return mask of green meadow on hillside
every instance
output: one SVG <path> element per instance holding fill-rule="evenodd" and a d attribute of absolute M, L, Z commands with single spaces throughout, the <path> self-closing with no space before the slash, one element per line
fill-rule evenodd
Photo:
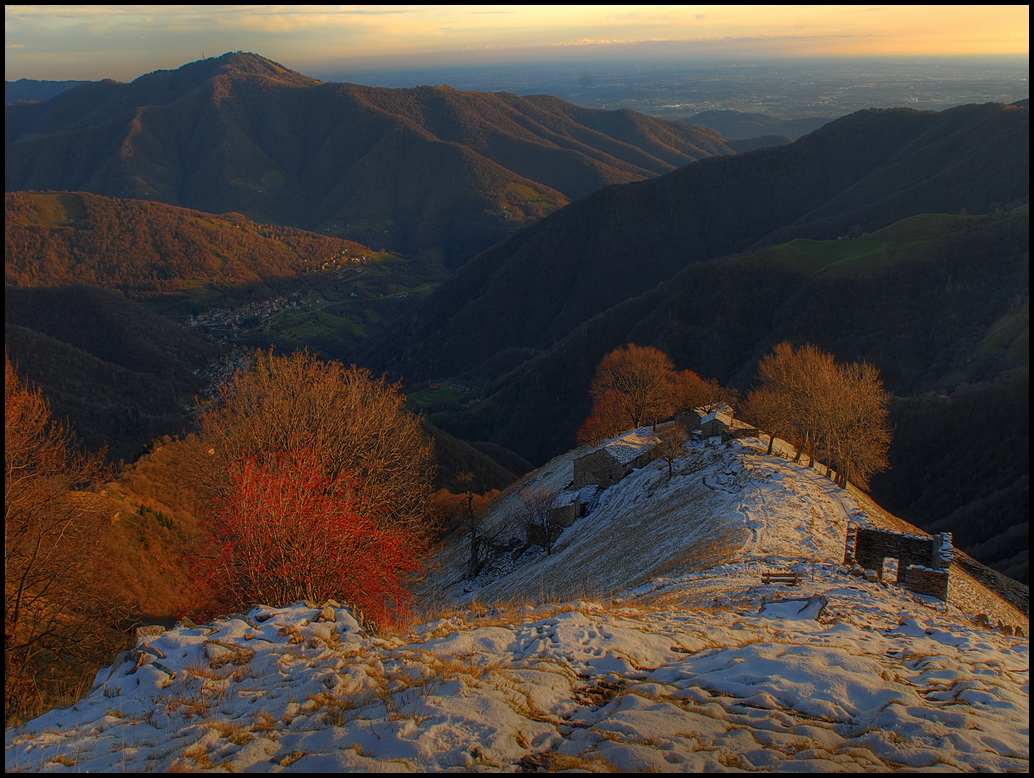
<path fill-rule="evenodd" d="M 907 218 L 872 233 L 855 237 L 846 237 L 836 240 L 819 240 L 797 239 L 765 249 L 754 254 L 725 260 L 731 265 L 755 266 L 766 264 L 802 273 L 834 273 L 846 275 L 877 272 L 898 263 L 929 260 L 935 258 L 947 241 L 976 225 L 1003 223 L 1027 214 L 1029 206 L 1025 205 L 1007 213 L 990 215 L 921 214 Z"/>

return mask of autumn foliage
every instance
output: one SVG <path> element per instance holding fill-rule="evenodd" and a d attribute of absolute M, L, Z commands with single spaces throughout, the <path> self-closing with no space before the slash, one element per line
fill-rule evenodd
<path fill-rule="evenodd" d="M 840 486 L 845 486 L 850 482 L 865 488 L 871 476 L 887 468 L 891 436 L 888 419 L 888 397 L 876 368 L 868 363 L 837 363 L 833 356 L 809 344 L 798 346 L 785 342 L 779 344 L 760 361 L 758 368 L 760 386 L 749 394 L 743 409 L 744 414 L 772 435 L 794 441 L 797 446 L 797 461 L 807 455 L 812 462 L 817 458 L 824 460 Z"/>
<path fill-rule="evenodd" d="M 328 473 L 326 458 L 311 448 L 303 448 L 260 460 L 251 456 L 234 464 L 230 477 L 232 488 L 218 499 L 202 521 L 202 541 L 207 551 L 196 563 L 199 608 L 215 612 L 241 611 L 257 603 L 282 606 L 301 599 L 319 603 L 333 598 L 343 602 L 370 621 L 383 624 L 406 612 L 411 598 L 402 584 L 403 578 L 417 569 L 421 548 L 406 531 L 383 526 L 359 510 L 364 484 L 346 472 Z"/>
<path fill-rule="evenodd" d="M 85 490 L 107 474 L 102 455 L 81 454 L 71 433 L 52 419 L 49 404 L 43 394 L 23 383 L 5 354 L 5 591 L 4 608 L 5 722 L 37 713 L 67 691 L 68 677 L 108 656 L 118 602 L 107 581 L 101 553 L 102 525 Z"/>
<path fill-rule="evenodd" d="M 112 198 L 86 192 L 45 193 L 20 191 L 5 193 L 5 280 L 8 285 L 39 287 L 78 283 L 123 291 L 137 298 L 177 292 L 193 287 L 199 281 L 211 282 L 216 288 L 238 288 L 264 284 L 276 286 L 279 281 L 312 272 L 333 257 L 366 255 L 369 250 L 351 241 L 296 229 L 255 223 L 239 214 L 218 215 L 147 201 Z"/>
<path fill-rule="evenodd" d="M 590 389 L 593 405 L 589 415 L 576 435 L 578 442 L 593 444 L 611 437 L 625 430 L 656 422 L 677 412 L 711 406 L 720 401 L 734 402 L 737 394 L 712 379 L 706 380 L 690 370 L 676 370 L 670 358 L 658 348 L 630 344 L 610 351 L 598 364 Z"/>
<path fill-rule="evenodd" d="M 321 360 L 307 350 L 281 356 L 272 350 L 253 352 L 250 365 L 219 390 L 217 400 L 199 415 L 199 438 L 206 453 L 192 464 L 189 476 L 203 495 L 227 495 L 227 475 L 242 461 L 252 456 L 272 470 L 278 466 L 284 452 L 312 449 L 319 452 L 326 476 L 333 483 L 344 476 L 361 479 L 365 487 L 353 495 L 360 513 L 385 528 L 404 528 L 410 533 L 429 536 L 435 528 L 428 526 L 427 512 L 434 470 L 433 445 L 421 431 L 419 418 L 407 410 L 401 387 L 371 374 L 368 370 L 334 361 Z"/>

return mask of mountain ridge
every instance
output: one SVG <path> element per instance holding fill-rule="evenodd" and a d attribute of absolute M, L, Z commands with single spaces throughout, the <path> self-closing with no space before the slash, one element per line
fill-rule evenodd
<path fill-rule="evenodd" d="M 327 231 L 376 247 L 386 246 L 405 253 L 440 252 L 452 267 L 470 255 L 600 186 L 648 178 L 709 155 L 737 152 L 713 130 L 624 111 L 585 110 L 548 96 L 525 98 L 506 93 L 459 92 L 447 87 L 391 89 L 317 82 L 254 54 L 234 53 L 142 76 L 129 84 L 100 82 L 73 89 L 41 104 L 10 107 L 6 113 L 6 189 L 85 190 L 108 196 L 150 199 L 216 213 L 239 211 L 253 219 Z"/>
<path fill-rule="evenodd" d="M 849 524 L 913 536 L 930 534 L 884 510 L 869 496 L 851 486 L 842 490 L 823 475 L 824 464 L 800 465 L 791 461 L 796 450 L 789 443 L 776 439 L 772 456 L 766 453 L 768 433 L 722 442 L 715 438 L 689 437 L 669 474 L 667 463 L 659 458 L 631 469 L 611 486 L 585 486 L 578 478 L 576 461 L 617 442 L 632 440 L 639 446 L 656 440 L 656 431 L 645 426 L 594 446 L 581 446 L 556 457 L 509 487 L 480 512 L 479 531 L 498 547 L 475 578 L 468 575 L 469 543 L 462 532 L 447 539 L 438 553 L 436 567 L 421 588 L 450 607 L 480 602 L 604 598 L 622 590 L 658 590 L 658 579 L 677 581 L 681 576 L 734 563 L 749 563 L 762 570 L 793 570 L 801 560 L 833 566 L 844 564 Z M 526 494 L 556 494 L 555 505 L 567 504 L 564 497 L 578 492 L 583 510 L 561 533 L 548 554 L 540 546 L 523 545 L 529 532 L 521 519 Z M 949 585 L 948 601 L 964 609 L 1015 596 L 1024 586 L 975 594 L 976 581 L 963 569 L 951 570 L 963 578 Z M 1028 601 L 1023 598 L 996 612 L 998 618 L 1027 629 L 1023 613 Z M 634 528 L 635 541 L 627 533 Z"/>
<path fill-rule="evenodd" d="M 290 228 L 258 225 L 240 214 L 214 214 L 148 201 L 110 198 L 86 192 L 17 192 L 5 194 L 5 282 L 12 286 L 47 286 L 83 283 L 119 290 L 143 298 L 186 291 L 202 283 L 214 288 L 226 288 L 284 284 L 308 273 L 319 272 L 327 265 L 373 255 L 369 248 L 350 241 Z"/>
<path fill-rule="evenodd" d="M 691 264 L 670 279 L 589 319 L 546 348 L 511 348 L 456 376 L 457 381 L 475 387 L 468 397 L 481 400 L 470 408 L 427 408 L 431 418 L 455 435 L 498 442 L 539 465 L 569 447 L 590 409 L 590 383 L 598 362 L 610 351 L 629 342 L 656 347 L 668 354 L 678 366 L 746 392 L 753 384 L 757 363 L 777 342 L 811 343 L 845 362 L 870 362 L 880 370 L 886 389 L 895 397 L 890 406 L 896 428 L 890 449 L 891 471 L 873 478 L 873 491 L 914 524 L 955 531 L 963 548 L 1023 581 L 1027 572 L 1027 477 L 1028 295 L 1029 215 L 1026 208 L 992 216 L 931 215 L 911 217 L 870 235 L 831 241 L 797 240 L 756 252 Z M 945 517 L 955 511 L 960 521 L 944 524 Z"/>
<path fill-rule="evenodd" d="M 921 212 L 986 212 L 991 205 L 1022 201 L 1028 196 L 1029 110 L 990 103 L 933 113 L 903 109 L 863 111 L 830 123 L 790 145 L 700 161 L 655 179 L 599 190 L 475 257 L 387 337 L 379 354 L 375 344 L 368 357 L 382 365 L 404 364 L 413 379 L 464 372 L 504 349 L 546 349 L 573 328 L 621 301 L 645 292 L 691 264 L 726 255 L 752 251 L 795 238 L 830 239 L 851 233 L 874 230 Z M 951 156 L 968 140 L 968 154 Z"/>

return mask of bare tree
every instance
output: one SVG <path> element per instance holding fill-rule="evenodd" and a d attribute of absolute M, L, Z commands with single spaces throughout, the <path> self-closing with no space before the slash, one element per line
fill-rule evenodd
<path fill-rule="evenodd" d="M 675 412 L 699 409 L 708 412 L 718 409 L 723 403 L 733 408 L 738 404 L 739 394 L 736 390 L 722 385 L 715 379 L 703 379 L 693 371 L 683 370 L 672 373 L 671 379 L 671 392 L 672 406 Z"/>
<path fill-rule="evenodd" d="M 457 482 L 467 487 L 462 502 L 458 509 L 461 513 L 460 523 L 467 537 L 469 551 L 466 578 L 471 579 L 476 578 L 492 555 L 498 548 L 497 538 L 501 530 L 490 532 L 486 529 L 484 520 L 485 516 L 481 506 L 475 508 L 475 494 L 472 487 L 474 476 L 471 471 L 463 471 L 457 475 Z"/>
<path fill-rule="evenodd" d="M 658 419 L 672 412 L 672 378 L 675 373 L 674 366 L 669 357 L 656 348 L 631 345 L 615 349 L 605 356 L 598 365 L 592 382 L 590 392 L 596 404 L 615 403 L 620 410 L 623 428 L 638 427 L 648 422 L 656 423 Z"/>
<path fill-rule="evenodd" d="M 619 393 L 613 390 L 605 390 L 598 393 L 589 415 L 576 434 L 576 439 L 579 444 L 589 444 L 594 445 L 617 435 L 631 425 L 626 410 L 623 406 Z"/>
<path fill-rule="evenodd" d="M 660 441 L 657 448 L 659 455 L 668 464 L 668 478 L 670 479 L 673 475 L 674 464 L 676 460 L 686 454 L 686 450 L 684 446 L 686 439 L 686 433 L 684 428 L 676 422 L 671 422 L 659 428 L 656 433 Z"/>
<path fill-rule="evenodd" d="M 544 487 L 533 489 L 526 489 L 521 496 L 521 506 L 519 510 L 518 517 L 525 531 L 529 543 L 540 545 L 545 549 L 547 556 L 551 554 L 555 543 L 563 529 L 552 521 L 552 511 L 555 505 L 557 494 L 554 490 Z"/>
<path fill-rule="evenodd" d="M 400 386 L 375 377 L 366 369 L 318 359 L 306 350 L 284 356 L 261 350 L 254 353 L 250 368 L 237 373 L 232 382 L 220 389 L 216 402 L 201 414 L 199 436 L 206 456 L 194 476 L 212 493 L 223 493 L 228 487 L 230 466 L 246 457 L 256 457 L 261 461 L 288 451 L 306 449 L 317 451 L 326 465 L 328 478 L 335 480 L 345 473 L 362 484 L 354 506 L 358 513 L 385 525 L 427 535 L 426 507 L 430 498 L 433 472 L 432 445 L 420 429 L 419 417 L 407 411 Z"/>
<path fill-rule="evenodd" d="M 828 430 L 824 438 L 830 453 L 830 461 L 836 468 L 836 482 L 844 488 L 849 481 L 862 488 L 867 488 L 870 476 L 889 467 L 888 454 L 891 437 L 888 418 L 887 396 L 876 368 L 869 363 L 852 363 L 838 367 L 837 387 L 829 413 Z"/>
<path fill-rule="evenodd" d="M 709 382 L 703 379 L 695 372 L 688 370 L 681 370 L 673 373 L 671 377 L 671 392 L 673 408 L 675 412 L 694 410 L 703 406 L 710 402 L 713 392 L 713 388 Z"/>
<path fill-rule="evenodd" d="M 809 344 L 798 348 L 787 342 L 774 346 L 773 352 L 761 360 L 757 369 L 763 387 L 773 392 L 778 399 L 777 406 L 783 415 L 777 422 L 781 429 L 791 430 L 798 445 L 794 461 L 799 461 L 806 452 L 813 461 L 812 455 L 818 433 L 817 427 L 823 423 L 837 374 L 836 365 L 833 356 Z"/>
<path fill-rule="evenodd" d="M 836 471 L 836 482 L 844 487 L 850 481 L 865 488 L 871 475 L 886 468 L 890 437 L 887 407 L 888 398 L 876 369 L 867 363 L 837 364 L 833 356 L 810 345 L 794 348 L 790 343 L 780 343 L 758 365 L 762 386 L 748 397 L 747 412 L 761 424 L 767 425 L 770 433 L 795 437 L 799 443 L 795 462 L 807 451 L 814 466 L 816 452 L 820 453 Z"/>
<path fill-rule="evenodd" d="M 41 393 L 22 384 L 5 353 L 5 719 L 40 712 L 51 696 L 78 670 L 108 652 L 119 603 L 107 588 L 99 560 L 104 527 L 86 491 L 108 473 L 101 454 L 81 454 L 71 433 L 52 421 L 48 402 Z"/>
<path fill-rule="evenodd" d="M 777 436 L 786 439 L 791 438 L 795 432 L 793 425 L 790 420 L 789 410 L 778 393 L 769 388 L 761 387 L 751 391 L 741 406 L 741 415 L 761 430 L 769 434 L 767 453 L 772 455 L 774 446 L 774 441 Z"/>

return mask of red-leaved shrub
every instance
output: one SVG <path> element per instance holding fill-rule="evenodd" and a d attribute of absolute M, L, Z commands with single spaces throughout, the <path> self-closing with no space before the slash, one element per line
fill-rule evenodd
<path fill-rule="evenodd" d="M 201 523 L 205 547 L 196 564 L 198 614 L 244 610 L 256 604 L 283 606 L 302 599 L 318 603 L 332 598 L 344 602 L 368 620 L 378 624 L 392 621 L 408 611 L 411 597 L 402 584 L 403 577 L 419 568 L 420 547 L 406 532 L 378 526 L 374 518 L 358 513 L 362 483 L 344 472 L 336 477 L 327 475 L 324 459 L 312 449 L 301 449 L 258 460 L 250 457 L 236 463 L 230 474 L 232 487 L 227 495 L 217 499 Z"/>

